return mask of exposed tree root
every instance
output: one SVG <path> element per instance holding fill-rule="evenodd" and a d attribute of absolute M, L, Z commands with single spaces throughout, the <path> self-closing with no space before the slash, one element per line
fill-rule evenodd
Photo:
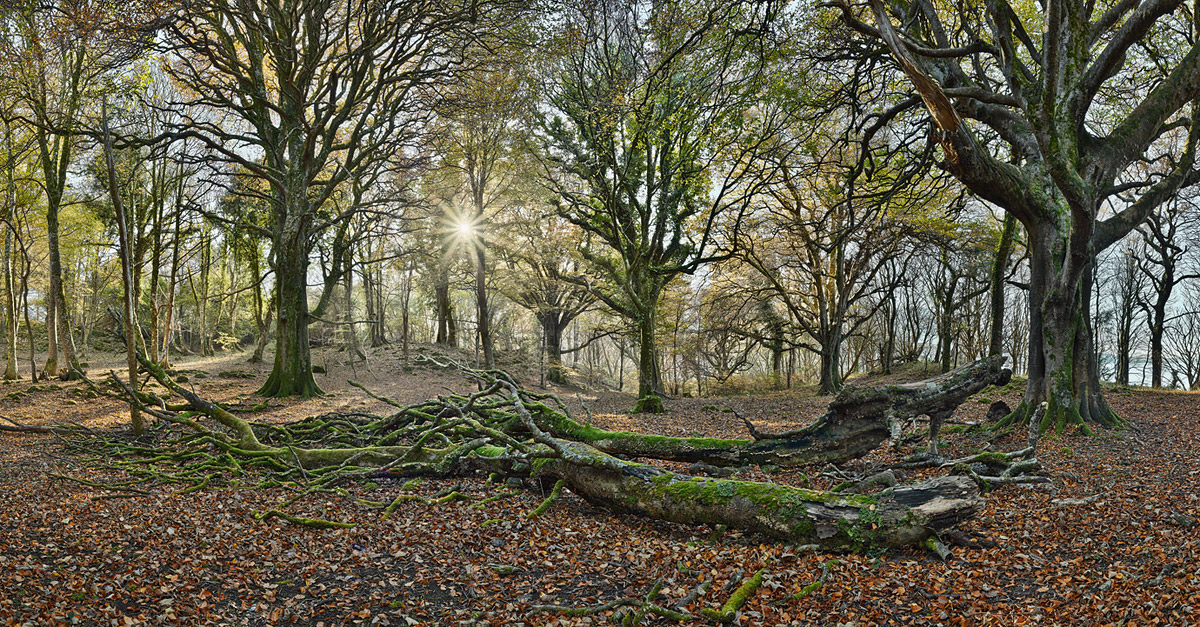
<path fill-rule="evenodd" d="M 1070 405 L 1065 406 L 1049 402 L 1033 404 L 1025 400 L 1009 414 L 994 424 L 992 428 L 996 430 L 1025 426 L 1029 426 L 1040 434 L 1050 430 L 1061 435 L 1071 428 L 1076 429 L 1082 435 L 1095 435 L 1094 426 L 1117 429 L 1128 427 L 1128 421 L 1113 412 L 1098 392 L 1081 399 L 1078 406 Z"/>

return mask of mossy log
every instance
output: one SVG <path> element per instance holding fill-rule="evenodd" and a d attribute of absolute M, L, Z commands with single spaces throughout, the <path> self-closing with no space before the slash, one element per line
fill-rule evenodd
<path fill-rule="evenodd" d="M 572 460 L 548 458 L 540 466 L 539 472 L 565 480 L 572 491 L 592 503 L 610 509 L 678 523 L 720 525 L 801 544 L 814 544 L 828 550 L 860 550 L 871 547 L 895 547 L 917 544 L 938 530 L 948 528 L 978 513 L 985 504 L 974 481 L 962 476 L 939 477 L 917 484 L 892 488 L 871 496 L 818 491 L 778 484 L 679 475 L 655 466 L 624 461 L 584 444 L 559 440 L 558 445 L 572 452 Z"/>
<path fill-rule="evenodd" d="M 1004 357 L 995 355 L 933 378 L 913 383 L 881 386 L 846 387 L 829 405 L 828 412 L 810 426 L 778 434 L 761 433 L 750 424 L 752 439 L 727 439 L 663 436 L 604 430 L 581 424 L 562 413 L 545 408 L 534 415 L 539 427 L 557 437 L 586 443 L 604 452 L 625 457 L 657 459 L 692 463 L 699 462 L 717 466 L 771 465 L 785 467 L 823 463 L 841 463 L 866 455 L 891 437 L 894 424 L 927 414 L 937 425 L 969 397 L 990 385 L 1003 385 L 1011 378 L 1011 371 L 1003 367 Z"/>

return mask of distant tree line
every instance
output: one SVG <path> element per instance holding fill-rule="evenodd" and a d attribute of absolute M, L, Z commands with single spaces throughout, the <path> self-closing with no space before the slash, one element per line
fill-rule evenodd
<path fill-rule="evenodd" d="M 1193 12 L 1179 1 L 964 5 L 948 8 L 931 3 L 722 1 L 303 0 L 100 3 L 14 0 L 0 7 L 0 160 L 2 181 L 4 378 L 79 375 L 92 351 L 120 348 L 166 365 L 181 355 L 245 349 L 251 361 L 273 360 L 263 395 L 318 395 L 310 348 L 333 346 L 347 362 L 368 359 L 378 347 L 434 343 L 466 349 L 486 368 L 518 360 L 535 364 L 550 383 L 580 382 L 634 391 L 641 411 L 658 411 L 669 396 L 809 385 L 829 395 L 855 374 L 895 372 L 913 363 L 944 369 L 1003 352 L 1029 381 L 1024 403 L 1009 419 L 1022 421 L 1043 401 L 1051 422 L 1117 424 L 1101 393 L 1100 380 L 1180 388 L 1200 387 L 1200 269 L 1195 258 L 1200 55 Z"/>

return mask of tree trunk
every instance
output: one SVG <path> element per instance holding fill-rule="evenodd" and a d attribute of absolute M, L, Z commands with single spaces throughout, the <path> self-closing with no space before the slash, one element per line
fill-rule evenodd
<path fill-rule="evenodd" d="M 61 348 L 67 367 L 63 378 L 70 379 L 80 368 L 75 356 L 74 344 L 70 328 L 70 317 L 65 297 L 59 240 L 58 203 L 48 203 L 47 218 L 47 244 L 48 250 L 51 300 L 54 305 L 53 332 L 53 343 L 57 348 Z M 56 358 L 53 364 L 48 358 L 47 371 L 50 376 L 57 376 L 59 372 Z M 56 357 L 56 353 L 52 350 L 51 355 Z"/>
<path fill-rule="evenodd" d="M 32 382 L 36 383 L 38 379 L 36 360 L 36 343 L 30 315 L 29 286 L 29 281 L 31 270 L 31 263 L 28 257 L 27 249 L 22 248 L 21 298 L 21 303 L 29 346 L 29 360 Z"/>
<path fill-rule="evenodd" d="M 1091 263 L 1077 269 L 1076 276 L 1062 276 L 1062 259 L 1055 259 L 1055 247 L 1063 248 L 1055 228 L 1043 226 L 1030 234 L 1030 318 L 1028 380 L 1024 401 L 997 426 L 1025 424 L 1043 401 L 1049 405 L 1038 428 L 1043 431 L 1053 426 L 1060 434 L 1070 425 L 1079 425 L 1083 433 L 1090 433 L 1089 423 L 1113 427 L 1122 423 L 1107 405 L 1101 390 L 1090 330 Z"/>
<path fill-rule="evenodd" d="M 148 358 L 155 363 L 159 363 L 160 307 L 159 297 L 160 289 L 160 267 L 163 248 L 163 239 L 161 219 L 163 213 L 160 201 L 156 198 L 154 202 L 154 212 L 151 230 L 152 240 L 149 304 L 149 327 L 150 333 L 146 343 L 146 350 Z"/>
<path fill-rule="evenodd" d="M 4 315 L 6 344 L 4 380 L 15 380 L 20 378 L 17 360 L 17 337 L 18 327 L 16 295 L 13 277 L 13 246 L 11 229 L 8 225 L 4 225 L 4 261 L 3 265 L 4 279 Z"/>
<path fill-rule="evenodd" d="M 979 512 L 984 503 L 975 480 L 964 476 L 941 477 L 871 495 L 822 492 L 778 484 L 686 476 L 645 464 L 625 461 L 583 443 L 549 436 L 539 431 L 530 412 L 545 412 L 543 403 L 528 400 L 510 380 L 486 382 L 488 410 L 439 399 L 443 413 L 496 415 L 510 398 L 515 409 L 506 434 L 492 429 L 461 433 L 465 439 L 444 448 L 413 448 L 382 444 L 397 430 L 411 428 L 406 411 L 368 425 L 360 434 L 373 432 L 377 438 L 352 447 L 308 448 L 289 439 L 286 446 L 272 438 L 260 440 L 250 423 L 173 382 L 153 363 L 143 362 L 152 375 L 171 392 L 183 397 L 189 410 L 204 414 L 227 430 L 224 441 L 229 454 L 247 459 L 271 458 L 284 468 L 330 468 L 353 461 L 359 466 L 387 466 L 386 475 L 445 475 L 483 470 L 519 477 L 556 478 L 585 499 L 600 506 L 682 524 L 722 525 L 800 544 L 815 544 L 827 550 L 857 550 L 912 545 Z M 536 443 L 514 451 L 495 445 L 504 439 L 533 435 Z M 141 400 L 131 393 L 131 403 Z"/>
<path fill-rule="evenodd" d="M 1166 314 L 1165 308 L 1166 302 L 1156 303 L 1152 310 L 1150 330 L 1151 376 L 1151 386 L 1156 389 L 1162 389 L 1163 359 L 1163 339 Z"/>
<path fill-rule="evenodd" d="M 821 345 L 819 386 L 818 395 L 830 395 L 837 394 L 843 387 L 841 375 L 841 351 L 843 340 L 840 325 L 836 325 L 829 330 L 829 335 Z"/>
<path fill-rule="evenodd" d="M 562 350 L 561 346 L 562 334 L 566 325 L 562 324 L 560 315 L 556 312 L 542 312 L 538 316 L 543 332 L 543 346 L 547 364 L 546 371 L 548 381 L 559 385 L 567 383 L 567 372 L 562 363 Z"/>
<path fill-rule="evenodd" d="M 270 304 L 264 313 L 264 302 L 262 284 L 262 274 L 260 264 L 260 249 L 257 242 L 250 242 L 249 260 L 251 267 L 252 278 L 255 282 L 253 287 L 254 307 L 254 316 L 257 334 L 255 349 L 247 362 L 252 363 L 261 363 L 267 340 L 268 332 L 273 313 L 274 299 L 270 299 Z"/>
<path fill-rule="evenodd" d="M 402 345 L 403 367 L 406 368 L 409 366 L 410 346 L 410 304 L 413 280 L 413 263 L 410 261 L 406 268 L 405 276 L 404 289 L 402 299 L 402 317 L 401 321 L 402 333 Z"/>
<path fill-rule="evenodd" d="M 364 249 L 369 253 L 363 264 L 362 271 L 363 293 L 367 319 L 369 344 L 373 349 L 382 346 L 387 342 L 384 332 L 385 323 L 383 307 L 382 277 L 377 278 L 376 273 L 382 273 L 382 263 L 372 263 L 373 256 L 369 252 L 373 250 L 373 243 L 369 241 L 364 244 Z"/>
<path fill-rule="evenodd" d="M 478 241 L 475 242 L 476 258 L 475 280 L 477 307 L 477 326 L 481 345 L 483 350 L 485 368 L 490 369 L 495 367 L 494 349 L 490 325 L 490 310 L 488 304 L 486 284 L 486 253 L 481 236 L 477 236 Z"/>
<path fill-rule="evenodd" d="M 1122 385 L 1129 385 L 1130 363 L 1132 348 L 1136 298 L 1135 296 L 1136 284 L 1134 278 L 1138 271 L 1133 256 L 1126 255 L 1123 261 L 1124 267 L 1120 268 L 1118 292 L 1120 299 L 1117 305 L 1116 340 L 1116 374 L 1117 382 Z"/>
<path fill-rule="evenodd" d="M 250 363 L 262 363 L 265 349 L 270 337 L 270 330 L 274 316 L 275 300 L 273 297 L 268 304 L 266 313 L 259 331 L 254 352 L 249 360 Z"/>
<path fill-rule="evenodd" d="M 19 372 L 17 362 L 17 336 L 18 328 L 16 292 L 14 288 L 13 239 L 12 229 L 15 222 L 16 195 L 15 178 L 15 164 L 13 138 L 11 124 L 6 122 L 6 145 L 7 151 L 6 184 L 6 223 L 0 227 L 4 229 L 3 262 L 5 345 L 5 370 L 3 376 L 4 380 L 19 380 Z"/>
<path fill-rule="evenodd" d="M 47 359 L 43 368 L 43 377 L 55 377 L 58 372 L 58 349 L 59 345 L 57 334 L 56 312 L 58 311 L 57 302 L 55 291 L 52 287 L 46 295 L 46 325 L 48 352 Z"/>
<path fill-rule="evenodd" d="M 957 284 L 957 277 L 951 277 L 942 294 L 942 299 L 939 316 L 938 330 L 939 334 L 938 349 L 938 361 L 942 372 L 949 372 L 952 368 L 951 363 L 954 340 L 954 320 L 955 306 L 954 300 Z M 944 264 L 949 263 L 948 259 L 943 259 Z"/>
<path fill-rule="evenodd" d="M 308 398 L 323 394 L 313 378 L 308 332 L 309 318 L 307 291 L 308 252 L 306 232 L 297 225 L 290 222 L 276 232 L 274 257 L 276 281 L 277 322 L 276 341 L 273 369 L 258 394 L 271 397 L 298 396 Z"/>
<path fill-rule="evenodd" d="M 172 236 L 173 242 L 163 324 L 163 332 L 159 363 L 164 369 L 169 367 L 169 357 L 175 319 L 175 311 L 177 291 L 179 283 L 178 273 L 181 263 L 181 250 L 183 246 L 181 227 L 182 217 L 183 177 L 181 172 L 176 198 Z"/>
<path fill-rule="evenodd" d="M 196 305 L 196 316 L 198 351 L 201 356 L 207 355 L 208 317 L 208 284 L 209 268 L 211 261 L 211 239 L 207 227 L 202 225 L 201 230 L 200 255 L 200 275 L 199 286 L 197 286 L 193 272 L 189 272 L 189 283 L 192 289 L 193 299 Z"/>
<path fill-rule="evenodd" d="M 435 343 L 453 347 L 457 346 L 456 325 L 450 293 L 448 269 L 441 265 L 437 271 L 437 282 L 435 286 L 435 293 L 437 313 L 437 331 Z"/>
<path fill-rule="evenodd" d="M 352 253 L 348 247 L 345 255 L 347 268 L 344 274 L 344 316 L 347 350 L 350 354 L 350 359 L 365 360 L 365 356 L 361 350 L 353 315 L 353 288 Z"/>
<path fill-rule="evenodd" d="M 652 304 L 646 311 L 641 312 L 638 321 L 639 340 L 638 403 L 638 410 L 651 413 L 663 413 L 661 399 L 664 395 L 659 374 L 656 351 L 656 318 L 654 308 Z M 659 401 L 642 401 L 652 397 L 658 397 Z M 652 303 L 658 302 L 655 298 Z"/>
<path fill-rule="evenodd" d="M 133 255 L 129 224 L 130 217 L 127 213 L 117 187 L 112 143 L 109 135 L 106 102 L 102 100 L 102 120 L 104 132 L 104 153 L 109 190 L 117 221 L 119 240 L 119 251 L 122 271 L 124 332 L 126 346 L 129 389 L 136 392 L 139 386 L 138 381 L 137 337 L 138 329 L 134 283 Z M 130 397 L 130 413 L 132 430 L 135 435 L 141 435 L 145 430 L 145 423 L 136 397 Z"/>
<path fill-rule="evenodd" d="M 897 330 L 897 320 L 898 308 L 894 290 L 886 296 L 888 303 L 884 310 L 885 322 L 885 336 L 881 358 L 881 370 L 884 375 L 891 374 L 893 369 Z"/>

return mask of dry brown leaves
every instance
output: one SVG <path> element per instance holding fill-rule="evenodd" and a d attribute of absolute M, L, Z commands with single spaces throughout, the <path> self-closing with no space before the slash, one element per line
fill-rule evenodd
<path fill-rule="evenodd" d="M 754 537 L 614 515 L 568 494 L 539 519 L 524 520 L 543 498 L 536 488 L 478 509 L 466 501 L 433 507 L 408 502 L 390 519 L 340 498 L 307 500 L 294 513 L 358 524 L 354 529 L 321 531 L 252 519 L 250 511 L 271 508 L 286 496 L 279 492 L 215 490 L 186 495 L 125 496 L 48 477 L 48 471 L 106 481 L 119 479 L 61 454 L 53 436 L 0 434 L 0 621 L 45 625 L 220 624 L 551 625 L 602 624 L 605 617 L 575 618 L 529 614 L 530 604 L 594 605 L 623 596 L 642 596 L 657 580 L 665 583 L 661 601 L 679 600 L 705 579 L 715 584 L 688 609 L 721 606 L 727 585 L 765 567 L 765 583 L 741 613 L 743 625 L 1190 625 L 1200 616 L 1200 561 L 1193 521 L 1200 517 L 1198 442 L 1200 438 L 1200 394 L 1115 391 L 1108 396 L 1116 410 L 1131 421 L 1131 429 L 1093 437 L 1053 436 L 1043 441 L 1040 456 L 1054 482 L 1052 489 L 1008 487 L 990 495 L 987 510 L 963 530 L 999 543 L 995 548 L 957 548 L 947 563 L 919 549 L 864 555 L 812 554 Z M 819 413 L 825 400 L 779 393 L 732 399 L 678 399 L 667 417 L 595 416 L 605 426 L 683 435 L 744 436 L 744 428 L 727 407 L 771 428 L 793 425 Z M 103 400 L 77 400 L 68 387 L 0 401 L 0 414 L 26 418 L 120 417 L 120 406 Z M 345 391 L 331 398 L 282 405 L 268 413 L 280 418 L 368 404 Z M 480 500 L 507 490 L 480 479 L 425 482 L 415 490 L 428 496 L 455 486 Z M 747 477 L 828 487 L 835 481 L 813 468 Z M 982 435 L 948 434 L 942 438 L 948 456 L 970 452 L 982 445 Z M 250 390 L 253 382 L 214 379 L 196 383 L 234 398 Z M 613 412 L 631 399 L 609 394 L 586 397 L 592 412 Z M 384 501 L 402 491 L 397 481 L 356 495 Z M 964 407 L 956 418 L 981 420 L 991 394 Z M 885 450 L 852 465 L 862 472 L 898 458 Z M 791 597 L 819 578 L 828 562 L 827 583 L 798 600 Z M 1055 505 L 1054 499 L 1090 499 L 1083 505 Z M 1018 448 L 1017 441 L 998 441 L 996 449 Z M 439 391 L 409 387 L 409 395 Z"/>

